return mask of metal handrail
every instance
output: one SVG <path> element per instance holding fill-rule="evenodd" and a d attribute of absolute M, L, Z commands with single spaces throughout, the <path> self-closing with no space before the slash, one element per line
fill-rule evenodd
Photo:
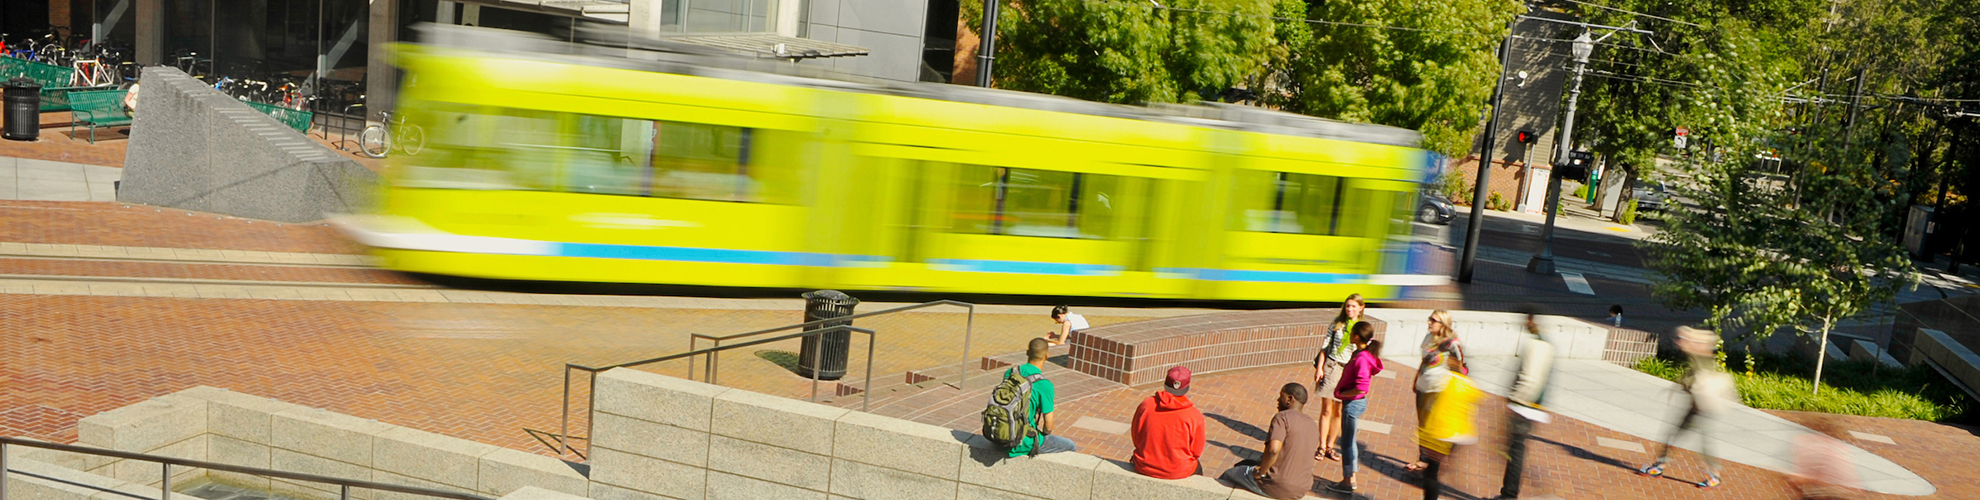
<path fill-rule="evenodd" d="M 14 471 L 7 468 L 7 446 L 15 445 L 132 460 L 161 463 L 162 476 L 159 500 L 170 500 L 172 466 L 179 466 L 270 477 L 332 484 L 340 486 L 342 500 L 349 500 L 351 487 L 445 498 L 456 500 L 494 500 L 483 496 L 434 489 L 308 474 L 137 453 L 43 442 L 0 436 L 0 500 L 7 500 L 7 474 Z"/>
<path fill-rule="evenodd" d="M 571 440 L 589 440 L 595 426 L 596 374 L 610 369 L 643 365 L 681 359 L 689 359 L 688 376 L 692 380 L 695 356 L 706 356 L 703 379 L 707 383 L 714 383 L 719 353 L 726 350 L 842 331 L 866 333 L 869 337 L 864 386 L 862 392 L 862 412 L 870 409 L 874 351 L 877 335 L 873 330 L 844 325 L 825 326 L 825 324 L 946 305 L 967 308 L 961 371 L 957 386 L 961 390 L 966 384 L 969 369 L 967 362 L 973 335 L 974 304 L 946 299 L 883 310 L 818 320 L 791 325 L 723 336 L 691 334 L 690 351 L 660 357 L 596 368 L 566 362 L 563 388 L 561 434 L 524 429 L 533 437 L 554 450 L 575 455 L 582 459 L 588 459 L 587 454 L 576 452 Z M 587 410 L 591 415 L 586 422 L 586 437 L 571 436 L 569 431 L 571 370 L 580 370 L 590 373 Z M 723 341 L 813 327 L 823 328 L 736 344 L 722 345 Z M 818 369 L 812 371 L 811 401 L 817 399 Z M 697 340 L 711 340 L 717 344 L 713 347 L 697 350 Z M 822 348 L 813 351 L 812 367 L 818 367 Z M 558 443 L 552 444 L 536 434 L 549 435 Z"/>
<path fill-rule="evenodd" d="M 588 441 L 593 432 L 595 420 L 596 373 L 608 370 L 661 362 L 703 355 L 712 356 L 719 351 L 841 331 L 859 332 L 869 335 L 869 350 L 867 358 L 866 385 L 871 386 L 872 358 L 876 331 L 845 325 L 838 325 L 815 330 L 810 330 L 788 335 L 750 341 L 746 343 L 712 347 L 644 360 L 601 367 L 595 367 L 566 363 L 564 377 L 563 413 L 561 434 L 552 435 L 564 446 L 558 451 L 575 454 L 586 459 L 586 454 L 575 452 L 568 440 L 579 439 Z M 573 369 L 589 372 L 587 411 L 594 414 L 587 417 L 587 435 L 581 438 L 569 436 L 570 399 L 570 374 Z M 819 370 L 814 369 L 812 375 L 812 393 L 810 399 L 816 401 Z M 817 367 L 822 349 L 814 350 L 812 366 Z M 863 391 L 863 404 L 870 404 L 870 391 Z"/>
<path fill-rule="evenodd" d="M 856 314 L 850 316 L 822 319 L 804 323 L 724 336 L 713 336 L 691 332 L 690 349 L 695 349 L 699 340 L 711 340 L 719 347 L 723 341 L 813 326 L 821 326 L 827 322 L 845 321 L 944 305 L 958 306 L 967 309 L 965 339 L 962 358 L 966 365 L 973 329 L 974 304 L 946 299 L 882 310 Z M 719 357 L 710 355 L 704 379 L 707 383 L 718 384 L 716 380 Z M 968 371 L 965 365 L 958 383 L 958 388 L 966 384 Z M 689 373 L 691 376 L 694 369 L 693 360 L 689 358 Z"/>

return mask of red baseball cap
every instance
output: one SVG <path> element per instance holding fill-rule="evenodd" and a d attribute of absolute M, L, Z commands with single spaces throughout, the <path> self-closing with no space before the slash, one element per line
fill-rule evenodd
<path fill-rule="evenodd" d="M 1168 371 L 1166 380 L 1164 390 L 1174 395 L 1181 396 L 1185 395 L 1189 389 L 1191 381 L 1191 371 L 1187 368 L 1183 366 L 1175 366 Z"/>

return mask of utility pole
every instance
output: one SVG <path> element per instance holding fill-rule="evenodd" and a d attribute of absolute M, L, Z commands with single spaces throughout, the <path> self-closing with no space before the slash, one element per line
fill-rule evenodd
<path fill-rule="evenodd" d="M 1461 256 L 1457 283 L 1471 283 L 1474 272 L 1477 250 L 1480 240 L 1485 208 L 1490 188 L 1489 178 L 1497 131 L 1498 119 L 1506 72 L 1510 63 L 1510 44 L 1516 24 L 1523 16 L 1516 15 L 1508 23 L 1508 34 L 1500 44 L 1501 70 L 1496 82 L 1490 105 L 1490 116 L 1486 123 L 1474 185 L 1474 194 L 1468 221 L 1465 243 Z"/>
<path fill-rule="evenodd" d="M 1595 44 L 1588 31 L 1584 30 L 1573 42 L 1572 49 L 1575 65 L 1574 77 L 1561 130 L 1557 141 L 1558 151 L 1554 164 L 1555 168 L 1550 171 L 1545 210 L 1547 215 L 1543 231 L 1543 246 L 1541 252 L 1530 259 L 1527 269 L 1531 273 L 1555 274 L 1555 264 L 1551 248 L 1557 214 L 1562 178 L 1558 170 L 1571 162 L 1571 142 L 1575 113 L 1586 64 Z"/>
<path fill-rule="evenodd" d="M 977 86 L 987 88 L 991 87 L 991 77 L 993 61 L 997 19 L 1001 0 L 984 0 L 984 13 L 983 28 L 980 38 L 979 65 L 977 71 Z"/>

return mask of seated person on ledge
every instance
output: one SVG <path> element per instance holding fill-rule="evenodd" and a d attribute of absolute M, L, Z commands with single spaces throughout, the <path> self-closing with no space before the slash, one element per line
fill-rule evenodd
<path fill-rule="evenodd" d="M 1318 424 L 1303 414 L 1301 410 L 1309 398 L 1304 384 L 1290 383 L 1283 386 L 1277 397 L 1278 413 L 1273 416 L 1260 460 L 1243 460 L 1222 475 L 1223 479 L 1258 495 L 1285 500 L 1298 499 L 1307 495 L 1314 483 L 1312 471 L 1315 462 L 1314 453 L 1319 448 Z"/>

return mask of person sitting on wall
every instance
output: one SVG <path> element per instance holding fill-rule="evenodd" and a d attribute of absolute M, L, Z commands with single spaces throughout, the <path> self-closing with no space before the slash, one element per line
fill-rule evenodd
<path fill-rule="evenodd" d="M 1299 383 L 1288 383 L 1281 388 L 1276 401 L 1279 412 L 1273 416 L 1260 460 L 1244 460 L 1221 475 L 1223 479 L 1258 495 L 1287 500 L 1303 498 L 1313 486 L 1312 468 L 1316 461 L 1312 453 L 1319 448 L 1318 426 L 1312 419 L 1305 416 L 1302 410 L 1308 399 L 1307 387 Z"/>
<path fill-rule="evenodd" d="M 1182 479 L 1200 472 L 1199 462 L 1205 448 L 1206 440 L 1204 416 L 1186 396 L 1190 385 L 1191 371 L 1183 365 L 1170 368 L 1163 388 L 1144 400 L 1136 409 L 1130 425 L 1130 434 L 1134 447 L 1131 463 L 1136 472 L 1148 476 L 1163 479 Z"/>
<path fill-rule="evenodd" d="M 1088 329 L 1089 325 L 1082 315 L 1069 313 L 1069 306 L 1061 305 L 1053 308 L 1051 312 L 1052 319 L 1060 325 L 1058 331 L 1047 333 L 1045 339 L 1052 345 L 1056 346 L 1068 341 L 1071 333 Z"/>

